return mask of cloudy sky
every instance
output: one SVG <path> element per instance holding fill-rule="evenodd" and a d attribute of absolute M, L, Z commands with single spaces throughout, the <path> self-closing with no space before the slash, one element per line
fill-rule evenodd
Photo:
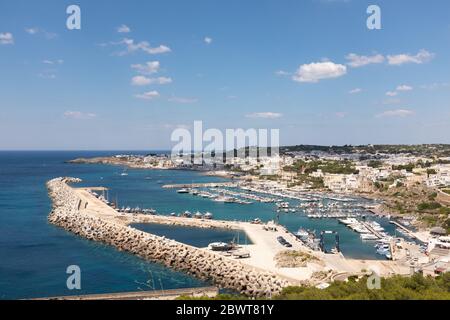
<path fill-rule="evenodd" d="M 367 30 L 367 7 L 375 1 L 355 0 L 238 0 L 216 1 L 201 0 L 105 1 L 77 1 L 81 8 L 82 30 L 67 30 L 66 25 L 66 8 L 72 1 L 43 1 L 1 0 L 0 16 L 0 149 L 167 149 L 171 147 L 170 136 L 175 128 L 192 128 L 194 120 L 202 120 L 204 128 L 279 128 L 282 144 L 450 143 L 450 4 L 449 0 L 376 1 L 382 12 L 382 30 Z"/>

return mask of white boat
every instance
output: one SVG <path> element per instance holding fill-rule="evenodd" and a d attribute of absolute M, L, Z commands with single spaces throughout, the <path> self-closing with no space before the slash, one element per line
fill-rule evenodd
<path fill-rule="evenodd" d="M 307 238 L 309 235 L 309 233 L 305 230 L 301 228 L 294 234 L 294 235 L 299 238 Z"/>
<path fill-rule="evenodd" d="M 361 239 L 367 241 L 374 241 L 379 239 L 378 237 L 372 234 L 368 233 L 364 233 L 360 235 Z"/>
<path fill-rule="evenodd" d="M 178 193 L 182 194 L 189 193 L 189 190 L 185 188 L 184 188 L 177 190 L 177 194 Z"/>
<path fill-rule="evenodd" d="M 216 242 L 208 245 L 208 249 L 212 250 L 213 251 L 228 251 L 232 249 L 234 245 L 222 242 Z"/>
<path fill-rule="evenodd" d="M 194 218 L 198 219 L 202 219 L 203 217 L 203 215 L 198 211 L 194 214 Z"/>
<path fill-rule="evenodd" d="M 187 211 L 185 211 L 182 215 L 182 217 L 187 217 L 188 218 L 192 217 L 192 216 L 191 212 Z"/>
<path fill-rule="evenodd" d="M 212 219 L 213 217 L 212 213 L 208 212 L 206 212 L 204 216 L 205 219 Z"/>

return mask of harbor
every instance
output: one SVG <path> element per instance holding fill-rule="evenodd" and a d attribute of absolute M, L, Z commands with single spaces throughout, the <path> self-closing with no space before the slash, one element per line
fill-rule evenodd
<path fill-rule="evenodd" d="M 75 219 L 86 217 L 98 219 L 114 228 L 125 228 L 126 232 L 136 232 L 128 227 L 137 224 L 164 224 L 174 226 L 186 226 L 201 229 L 209 228 L 218 229 L 239 230 L 243 231 L 252 244 L 237 244 L 231 248 L 227 247 L 221 250 L 221 243 L 211 243 L 207 248 L 196 248 L 167 239 L 174 245 L 184 247 L 190 251 L 199 251 L 193 256 L 205 255 L 221 259 L 239 268 L 248 268 L 257 274 L 269 273 L 287 283 L 294 284 L 307 283 L 317 285 L 327 280 L 316 276 L 327 270 L 326 274 L 330 276 L 345 273 L 349 275 L 358 274 L 369 265 L 376 265 L 382 274 L 387 275 L 394 273 L 409 273 L 409 268 L 393 261 L 373 260 L 372 261 L 347 259 L 339 251 L 314 250 L 307 246 L 301 239 L 281 225 L 272 222 L 264 223 L 256 221 L 227 221 L 212 219 L 197 219 L 164 215 L 132 214 L 119 212 L 94 195 L 90 188 L 76 188 L 65 186 L 65 180 L 58 180 L 49 183 L 58 185 L 69 193 L 73 194 L 76 210 L 71 216 Z M 287 250 L 300 253 L 310 257 L 310 261 L 301 267 L 289 268 L 278 266 L 276 257 Z M 230 284 L 221 280 L 220 286 L 238 289 Z M 263 293 L 255 288 L 250 295 Z M 88 239 L 96 239 L 96 237 L 88 235 Z M 143 255 L 138 251 L 131 250 L 139 255 Z M 162 256 L 164 261 L 166 261 L 167 256 Z M 136 233 L 143 236 L 146 233 Z"/>

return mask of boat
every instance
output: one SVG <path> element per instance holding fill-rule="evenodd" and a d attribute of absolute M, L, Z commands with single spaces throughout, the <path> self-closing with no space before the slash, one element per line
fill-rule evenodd
<path fill-rule="evenodd" d="M 261 224 L 262 223 L 261 219 L 257 218 L 253 220 L 252 219 L 251 224 Z"/>
<path fill-rule="evenodd" d="M 364 233 L 360 235 L 361 239 L 366 241 L 374 241 L 379 239 L 378 237 L 372 234 L 368 233 Z"/>
<path fill-rule="evenodd" d="M 213 251 L 228 251 L 232 249 L 233 249 L 234 245 L 229 243 L 221 242 L 213 242 L 215 243 L 210 243 L 207 248 Z"/>
<path fill-rule="evenodd" d="M 188 211 L 184 211 L 186 212 L 182 213 L 182 217 L 191 218 L 192 216 L 192 214 Z"/>
<path fill-rule="evenodd" d="M 203 217 L 206 219 L 212 219 L 213 217 L 212 213 L 208 212 L 207 211 Z"/>
<path fill-rule="evenodd" d="M 301 228 L 294 234 L 297 238 L 301 239 L 305 239 L 310 236 L 309 232 L 304 229 Z"/>
<path fill-rule="evenodd" d="M 189 192 L 189 190 L 185 188 L 184 188 L 177 190 L 177 193 L 182 194 L 190 193 Z"/>
<path fill-rule="evenodd" d="M 202 219 L 203 217 L 203 215 L 198 211 L 194 214 L 194 218 L 198 219 Z"/>

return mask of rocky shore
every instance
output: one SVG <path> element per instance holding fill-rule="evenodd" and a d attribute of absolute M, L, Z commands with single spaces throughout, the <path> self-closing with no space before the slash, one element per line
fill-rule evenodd
<path fill-rule="evenodd" d="M 103 218 L 89 214 L 88 209 L 89 203 L 83 203 L 69 184 L 79 182 L 79 179 L 69 178 L 56 178 L 47 183 L 49 195 L 53 202 L 53 208 L 49 216 L 49 222 L 92 241 L 96 241 L 111 245 L 118 249 L 135 254 L 149 261 L 161 263 L 170 268 L 188 273 L 200 279 L 213 282 L 216 286 L 235 290 L 246 296 L 255 297 L 267 297 L 280 293 L 283 288 L 289 286 L 289 282 L 272 273 L 254 269 L 236 260 L 218 255 L 218 254 L 143 232 L 128 226 Z"/>

